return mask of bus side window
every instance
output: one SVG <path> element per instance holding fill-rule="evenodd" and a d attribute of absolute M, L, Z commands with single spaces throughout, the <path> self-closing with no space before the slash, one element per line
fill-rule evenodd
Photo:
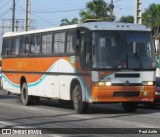
<path fill-rule="evenodd" d="M 18 55 L 19 53 L 19 37 L 14 37 L 16 38 L 12 38 L 12 44 L 11 55 Z"/>
<path fill-rule="evenodd" d="M 29 36 L 21 36 L 20 41 L 20 55 L 28 55 L 29 53 L 29 48 L 30 50 L 29 45 Z"/>
<path fill-rule="evenodd" d="M 19 55 L 19 51 L 20 43 L 20 38 L 18 37 L 16 38 L 15 39 L 15 55 Z"/>
<path fill-rule="evenodd" d="M 10 55 L 11 53 L 11 40 L 12 39 L 8 38 L 6 40 L 6 55 Z"/>
<path fill-rule="evenodd" d="M 51 54 L 52 50 L 52 34 L 45 34 L 43 35 L 42 36 L 42 54 L 46 54 L 44 55 L 48 54 Z"/>
<path fill-rule="evenodd" d="M 57 53 L 64 53 L 65 49 L 65 33 L 58 33 L 54 34 L 54 51 L 52 52 Z"/>
<path fill-rule="evenodd" d="M 3 39 L 2 50 L 1 55 L 6 55 L 6 39 Z"/>
<path fill-rule="evenodd" d="M 40 52 L 40 35 L 32 35 L 31 38 L 31 54 L 39 54 Z"/>
<path fill-rule="evenodd" d="M 76 47 L 76 35 L 75 31 L 73 32 L 67 32 L 67 47 L 66 52 L 69 53 L 75 53 Z M 77 48 L 77 50 L 78 50 L 78 49 Z"/>

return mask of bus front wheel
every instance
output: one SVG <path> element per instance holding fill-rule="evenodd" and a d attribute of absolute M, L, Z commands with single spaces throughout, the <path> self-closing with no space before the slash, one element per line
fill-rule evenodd
<path fill-rule="evenodd" d="M 88 109 L 88 103 L 82 101 L 82 93 L 80 85 L 78 85 L 80 84 L 76 85 L 72 93 L 72 96 L 74 108 L 76 111 L 76 112 L 80 114 L 81 113 L 85 113 Z"/>
<path fill-rule="evenodd" d="M 27 84 L 28 83 L 24 82 L 21 89 L 21 96 L 22 102 L 25 106 L 32 105 L 34 101 L 34 100 L 33 96 L 28 95 L 28 89 Z"/>
<path fill-rule="evenodd" d="M 135 112 L 138 107 L 138 103 L 134 102 L 123 102 L 122 104 L 123 108 L 125 111 L 126 112 Z"/>

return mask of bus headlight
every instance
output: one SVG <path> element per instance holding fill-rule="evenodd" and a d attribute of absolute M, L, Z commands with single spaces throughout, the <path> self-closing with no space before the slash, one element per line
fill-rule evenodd
<path fill-rule="evenodd" d="M 160 95 L 160 92 L 155 92 L 155 95 Z"/>
<path fill-rule="evenodd" d="M 97 86 L 111 86 L 111 82 L 95 82 L 94 85 Z"/>
<path fill-rule="evenodd" d="M 144 86 L 153 86 L 154 84 L 154 82 L 152 81 L 143 81 L 142 84 Z"/>

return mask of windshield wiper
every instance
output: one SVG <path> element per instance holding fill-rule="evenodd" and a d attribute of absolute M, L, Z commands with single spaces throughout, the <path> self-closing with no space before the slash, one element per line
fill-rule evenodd
<path fill-rule="evenodd" d="M 142 64 L 139 57 L 137 53 L 134 53 L 135 58 L 137 61 L 140 67 L 143 68 Z"/>

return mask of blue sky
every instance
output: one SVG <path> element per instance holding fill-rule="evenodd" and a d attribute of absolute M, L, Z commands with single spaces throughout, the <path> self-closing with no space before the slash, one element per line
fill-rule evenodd
<path fill-rule="evenodd" d="M 93 0 L 31 0 L 31 9 L 32 13 L 31 17 L 32 19 L 36 19 L 38 22 L 38 28 L 45 28 L 54 26 L 58 26 L 63 18 L 66 18 L 71 19 L 75 17 L 80 18 L 79 15 L 79 9 L 85 9 L 85 7 L 86 3 L 91 1 Z M 117 19 L 118 20 L 121 16 L 134 15 L 134 6 L 135 0 L 114 0 L 114 6 L 115 4 L 114 13 L 116 15 Z M 20 18 L 23 19 L 25 15 L 25 1 L 27 0 L 16 0 L 17 4 L 16 9 L 16 18 Z M 12 0 L 4 0 L 0 0 L 0 18 L 3 13 L 5 13 L 12 5 Z M 142 6 L 143 10 L 148 7 L 149 4 L 154 3 L 160 3 L 160 0 L 142 0 Z M 11 10 L 10 10 L 1 18 L 11 18 Z M 110 3 L 110 0 L 105 0 L 106 3 Z M 8 2 L 8 3 L 6 6 L 5 4 Z M 1 7 L 2 5 L 3 7 L 2 9 Z"/>
<path fill-rule="evenodd" d="M 61 19 L 66 18 L 70 20 L 75 17 L 78 18 L 80 18 L 79 14 L 80 10 L 81 9 L 85 9 L 85 7 L 86 3 L 91 1 L 93 0 L 31 0 L 31 10 L 32 12 L 31 17 L 32 19 L 36 19 L 37 23 L 37 28 L 45 28 L 57 26 L 61 23 Z M 115 6 L 114 11 L 114 15 L 116 15 L 117 20 L 122 16 L 133 15 L 134 17 L 134 8 L 135 0 L 114 0 L 114 4 Z M 3 18 L 11 19 L 12 15 L 12 11 L 11 8 L 12 4 L 12 0 L 0 0 L 0 20 Z M 25 4 L 26 0 L 15 0 L 16 2 L 16 18 L 20 19 L 24 19 L 25 15 Z M 151 3 L 155 3 L 160 4 L 160 0 L 142 0 L 142 8 L 143 10 L 148 7 Z M 106 3 L 110 3 L 110 0 L 105 0 Z M 0 39 L 0 43 L 1 45 L 1 41 Z"/>

